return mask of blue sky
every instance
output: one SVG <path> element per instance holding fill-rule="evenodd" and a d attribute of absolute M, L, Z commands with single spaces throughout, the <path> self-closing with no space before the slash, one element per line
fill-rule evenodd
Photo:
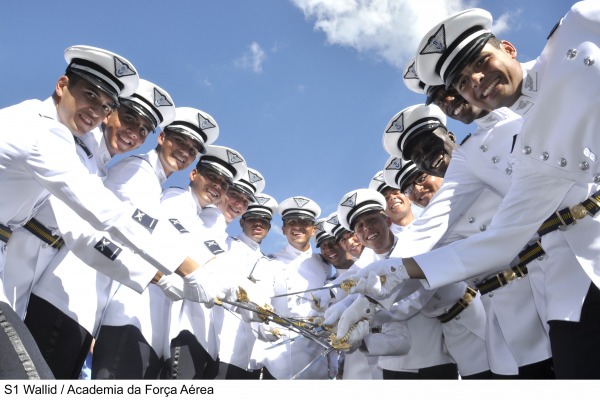
<path fill-rule="evenodd" d="M 412 56 L 421 37 L 436 21 L 462 9 L 477 7 L 488 9 L 494 17 L 497 36 L 515 43 L 520 61 L 529 61 L 539 54 L 551 29 L 573 2 L 565 0 L 484 0 L 480 1 L 438 0 L 194 0 L 97 2 L 85 1 L 6 1 L 2 6 L 3 22 L 0 26 L 0 72 L 3 77 L 0 108 L 28 99 L 48 97 L 66 65 L 62 52 L 70 45 L 83 44 L 106 48 L 122 55 L 132 61 L 142 77 L 158 84 L 169 92 L 177 105 L 195 107 L 210 113 L 218 122 L 221 134 L 215 144 L 232 147 L 241 152 L 251 167 L 260 171 L 266 178 L 265 192 L 280 200 L 301 194 L 314 200 L 322 207 L 324 217 L 334 211 L 340 198 L 349 191 L 366 186 L 388 158 L 380 142 L 386 122 L 399 110 L 424 100 L 403 86 L 401 70 Z M 286 242 L 280 232 L 281 219 L 276 216 L 273 229 L 263 246 L 266 252 L 274 252 Z M 472 128 L 451 120 L 448 127 L 462 139 Z M 167 185 L 187 186 L 187 171 L 171 178 Z M 154 147 L 156 136 L 148 139 L 142 150 Z M 230 232 L 239 232 L 235 221 Z"/>

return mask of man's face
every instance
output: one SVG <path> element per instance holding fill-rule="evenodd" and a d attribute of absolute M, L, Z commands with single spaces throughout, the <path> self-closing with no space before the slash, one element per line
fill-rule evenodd
<path fill-rule="evenodd" d="M 130 108 L 122 105 L 121 107 L 109 115 L 105 124 L 104 135 L 110 155 L 113 156 L 117 154 L 121 154 L 135 149 L 142 145 L 148 135 L 152 130 L 150 123 L 144 118 Z"/>
<path fill-rule="evenodd" d="M 347 258 L 347 253 L 334 238 L 327 239 L 321 244 L 320 249 L 321 254 L 326 261 L 334 266 L 341 266 Z"/>
<path fill-rule="evenodd" d="M 58 81 L 55 89 L 57 105 L 57 111 L 60 122 L 69 128 L 73 134 L 82 135 L 96 128 L 112 111 L 113 100 L 103 92 L 82 79 L 77 79 L 75 83 L 69 86 L 69 78 L 63 75 Z"/>
<path fill-rule="evenodd" d="M 223 199 L 231 183 L 228 179 L 214 171 L 207 168 L 201 168 L 201 170 L 193 169 L 190 174 L 190 185 L 194 194 L 202 207 L 217 203 Z"/>
<path fill-rule="evenodd" d="M 413 202 L 421 207 L 426 207 L 429 203 L 431 199 L 439 189 L 443 182 L 443 178 L 438 177 L 422 173 L 415 178 L 406 188 L 404 192 L 409 198 Z"/>
<path fill-rule="evenodd" d="M 261 243 L 268 233 L 270 229 L 271 225 L 270 221 L 265 218 L 250 215 L 241 219 L 240 223 L 243 233 L 257 243 Z"/>
<path fill-rule="evenodd" d="M 514 46 L 506 41 L 501 41 L 501 49 L 497 48 L 488 43 L 484 46 L 478 57 L 461 71 L 453 83 L 454 88 L 470 103 L 483 109 L 492 110 L 503 107 L 510 107 L 521 96 L 522 72 L 520 64 L 516 59 L 517 52 Z"/>
<path fill-rule="evenodd" d="M 158 144 L 161 146 L 158 152 L 159 158 L 167 176 L 174 172 L 182 170 L 188 167 L 195 160 L 199 150 L 199 144 L 193 139 L 187 136 L 175 132 L 167 133 L 163 131 L 160 134 L 158 138 Z"/>
<path fill-rule="evenodd" d="M 412 212 L 411 206 L 409 198 L 405 195 L 398 189 L 392 188 L 384 190 L 383 194 L 386 200 L 386 214 L 393 220 L 398 220 L 403 218 Z"/>
<path fill-rule="evenodd" d="M 406 157 L 414 162 L 418 169 L 429 174 L 442 177 L 444 176 L 450 162 L 454 148 L 456 147 L 453 136 L 444 128 L 439 127 L 432 131 L 422 132 L 408 142 L 404 152 Z"/>
<path fill-rule="evenodd" d="M 389 250 L 393 244 L 393 240 L 390 229 L 391 221 L 383 212 L 377 211 L 371 211 L 358 216 L 355 221 L 354 230 L 359 240 L 363 243 L 365 247 L 372 249 L 377 254 L 381 254 Z"/>
<path fill-rule="evenodd" d="M 252 201 L 247 194 L 241 192 L 234 187 L 230 186 L 226 193 L 225 198 L 216 205 L 222 212 L 225 217 L 227 223 L 229 223 L 246 212 L 249 204 Z"/>
<path fill-rule="evenodd" d="M 488 111 L 472 105 L 468 102 L 460 95 L 456 91 L 453 87 L 446 89 L 443 87 L 437 88 L 433 97 L 433 103 L 439 107 L 444 113 L 448 117 L 459 121 L 465 124 L 470 124 L 476 119 L 482 117 L 488 113 Z"/>
<path fill-rule="evenodd" d="M 364 248 L 364 246 L 360 241 L 354 232 L 344 232 L 339 242 L 340 246 L 346 251 L 354 258 L 359 258 Z"/>
<path fill-rule="evenodd" d="M 297 249 L 303 251 L 307 250 L 310 246 L 309 239 L 316 233 L 316 228 L 313 221 L 307 219 L 293 218 L 285 218 L 282 230 L 288 241 L 288 243 Z"/>

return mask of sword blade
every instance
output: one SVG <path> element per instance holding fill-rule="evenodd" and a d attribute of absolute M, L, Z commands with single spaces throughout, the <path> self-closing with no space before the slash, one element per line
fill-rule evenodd
<path fill-rule="evenodd" d="M 337 284 L 329 285 L 326 285 L 322 287 L 308 289 L 301 291 L 293 292 L 271 296 L 271 298 L 275 298 L 284 297 L 295 295 L 317 291 L 328 289 L 336 288 L 341 286 L 341 283 Z"/>
<path fill-rule="evenodd" d="M 322 358 L 326 357 L 329 353 L 333 351 L 334 349 L 332 346 L 321 353 L 310 362 L 293 376 L 292 375 L 291 380 L 294 380 L 300 376 L 306 371 L 313 365 Z"/>
<path fill-rule="evenodd" d="M 333 284 L 328 284 L 321 287 L 308 289 L 301 291 L 293 292 L 271 296 L 271 298 L 276 298 L 289 296 L 312 292 L 317 291 L 328 289 L 338 288 L 338 287 L 349 293 L 352 287 L 356 285 L 355 281 L 348 279 L 339 283 Z"/>

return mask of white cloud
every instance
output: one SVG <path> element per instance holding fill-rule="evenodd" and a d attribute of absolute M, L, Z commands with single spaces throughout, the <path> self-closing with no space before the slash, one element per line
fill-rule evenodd
<path fill-rule="evenodd" d="M 514 29 L 515 27 L 514 25 L 517 18 L 521 13 L 521 10 L 516 10 L 516 11 L 508 13 L 501 15 L 499 18 L 495 18 L 493 22 L 492 31 L 495 35 L 499 37 L 510 29 Z"/>
<path fill-rule="evenodd" d="M 401 70 L 414 55 L 415 50 L 424 34 L 430 29 L 435 22 L 443 19 L 459 11 L 477 6 L 477 0 L 430 0 L 424 1 L 404 0 L 290 0 L 302 10 L 307 20 L 314 21 L 315 30 L 321 31 L 326 35 L 328 44 L 351 47 L 362 53 L 373 54 Z M 508 20 L 508 16 L 501 16 L 498 21 L 504 25 Z"/>
<path fill-rule="evenodd" d="M 262 73 L 262 65 L 266 58 L 266 54 L 260 45 L 256 42 L 252 42 L 249 47 L 249 50 L 246 52 L 235 62 L 236 66 L 246 69 L 250 69 L 256 73 Z"/>

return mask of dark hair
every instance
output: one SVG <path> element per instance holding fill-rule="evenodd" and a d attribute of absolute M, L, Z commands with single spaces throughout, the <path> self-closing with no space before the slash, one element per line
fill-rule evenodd
<path fill-rule="evenodd" d="M 78 84 L 81 79 L 82 81 L 82 78 L 76 74 L 69 70 L 65 73 L 65 75 L 69 81 L 68 86 L 70 90 L 74 85 Z"/>
<path fill-rule="evenodd" d="M 487 43 L 500 50 L 502 45 L 501 42 L 496 36 L 492 35 L 489 39 Z"/>

